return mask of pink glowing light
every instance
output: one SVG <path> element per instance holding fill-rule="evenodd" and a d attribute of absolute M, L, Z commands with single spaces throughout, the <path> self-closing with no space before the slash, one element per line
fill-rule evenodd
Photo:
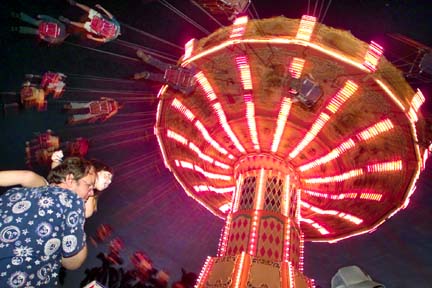
<path fill-rule="evenodd" d="M 208 178 L 212 179 L 216 179 L 228 181 L 232 180 L 232 177 L 229 175 L 225 175 L 221 174 L 213 173 L 206 171 L 202 168 L 199 166 L 189 162 L 181 160 L 174 160 L 175 163 L 177 167 L 181 167 L 187 169 L 193 170 L 199 173 Z"/>
<path fill-rule="evenodd" d="M 312 220 L 307 218 L 300 218 L 300 221 L 303 222 L 310 224 L 310 225 L 318 231 L 321 235 L 326 235 L 331 233 L 325 228 L 323 226 Z"/>
<path fill-rule="evenodd" d="M 247 23 L 248 23 L 248 17 L 246 16 L 241 16 L 243 17 L 236 18 L 232 26 L 233 27 L 231 33 L 230 37 L 231 39 L 235 38 L 239 38 L 243 36 L 245 32 Z"/>
<path fill-rule="evenodd" d="M 299 269 L 302 273 L 304 269 L 304 235 L 301 231 L 300 234 L 300 247 L 299 264 Z"/>
<path fill-rule="evenodd" d="M 252 94 L 245 94 L 244 97 L 246 105 L 246 115 L 250 136 L 255 150 L 260 150 L 260 146 L 258 142 L 258 135 L 256 126 L 255 115 L 255 106 L 252 98 Z"/>
<path fill-rule="evenodd" d="M 219 194 L 231 193 L 234 192 L 235 188 L 234 186 L 224 187 L 215 187 L 207 185 L 197 185 L 193 187 L 196 192 L 206 192 L 208 191 L 213 192 Z"/>
<path fill-rule="evenodd" d="M 425 98 L 422 92 L 418 89 L 414 96 L 411 102 L 411 106 L 409 110 L 408 114 L 412 122 L 416 122 L 418 121 L 418 117 L 417 115 L 418 111 L 421 106 L 425 101 Z"/>
<path fill-rule="evenodd" d="M 255 255 L 256 245 L 258 238 L 258 212 L 256 209 L 253 214 L 252 224 L 251 229 L 251 231 L 249 239 L 249 247 L 248 254 L 253 256 Z"/>
<path fill-rule="evenodd" d="M 293 150 L 289 155 L 289 159 L 293 159 L 313 140 L 330 118 L 332 114 L 336 113 L 341 106 L 357 91 L 358 85 L 348 79 L 343 88 L 338 91 L 335 96 L 331 99 L 326 108 L 330 112 L 330 115 L 322 111 L 316 121 L 312 124 L 312 128 L 307 132 L 305 137 L 301 141 Z"/>
<path fill-rule="evenodd" d="M 291 226 L 290 223 L 290 219 L 291 218 L 287 217 L 285 223 L 285 230 L 284 249 L 284 253 L 283 260 L 284 262 L 288 262 L 289 261 L 290 245 L 290 230 Z"/>
<path fill-rule="evenodd" d="M 379 45 L 373 41 L 371 41 L 371 42 L 364 58 L 364 62 L 363 65 L 372 72 L 375 72 L 382 55 L 383 55 L 383 50 L 382 46 Z"/>
<path fill-rule="evenodd" d="M 307 209 L 321 215 L 332 215 L 349 221 L 357 225 L 362 224 L 363 220 L 357 217 L 344 212 L 339 211 L 335 210 L 327 210 L 321 209 L 308 203 L 303 200 L 302 199 L 301 205 Z"/>
<path fill-rule="evenodd" d="M 244 148 L 232 130 L 228 122 L 223 109 L 222 108 L 221 104 L 218 102 L 212 105 L 213 108 L 216 113 L 217 116 L 222 127 L 229 137 L 235 146 L 241 153 L 245 153 L 246 152 Z"/>
<path fill-rule="evenodd" d="M 271 148 L 271 150 L 274 154 L 278 149 L 283 132 L 284 131 L 287 120 L 292 104 L 292 102 L 290 98 L 284 97 L 281 104 L 278 116 L 276 128 L 275 132 L 273 136 L 273 140 Z"/>
<path fill-rule="evenodd" d="M 209 255 L 206 259 L 206 260 L 199 275 L 196 283 L 194 287 L 194 288 L 198 288 L 207 277 L 209 272 L 211 269 L 213 265 L 214 260 Z"/>
<path fill-rule="evenodd" d="M 342 182 L 351 178 L 357 177 L 363 175 L 363 169 L 354 169 L 339 175 L 325 177 L 321 177 L 305 179 L 303 180 L 305 183 L 312 184 L 326 183 L 337 182 Z"/>
<path fill-rule="evenodd" d="M 213 158 L 202 152 L 198 147 L 198 146 L 183 136 L 169 129 L 167 129 L 167 137 L 176 141 L 186 146 L 198 156 L 199 158 L 216 166 L 216 162 L 217 162 L 217 166 L 223 169 L 228 170 L 232 167 L 228 165 L 217 161 Z"/>
<path fill-rule="evenodd" d="M 185 53 L 183 59 L 184 60 L 185 60 L 191 57 L 192 53 L 194 50 L 197 43 L 197 40 L 193 38 L 192 37 L 185 45 Z"/>
<path fill-rule="evenodd" d="M 218 252 L 217 256 L 218 255 L 219 257 L 225 255 L 228 241 L 228 237 L 230 230 L 230 229 L 232 222 L 232 214 L 228 214 L 223 231 L 223 234 L 220 240 Z"/>
<path fill-rule="evenodd" d="M 195 126 L 200 132 L 205 140 L 214 148 L 221 153 L 225 155 L 229 152 L 225 149 L 217 142 L 211 137 L 207 130 L 202 123 L 198 120 L 195 121 Z M 171 106 L 174 108 L 186 117 L 192 124 L 195 119 L 195 115 L 176 98 L 173 101 Z M 234 159 L 234 158 L 230 153 L 229 156 L 230 159 Z"/>
<path fill-rule="evenodd" d="M 308 170 L 310 169 L 329 162 L 332 160 L 337 158 L 342 154 L 355 146 L 355 142 L 350 138 L 344 142 L 330 152 L 326 155 L 299 167 L 299 170 L 303 172 Z"/>
<path fill-rule="evenodd" d="M 253 89 L 252 84 L 252 79 L 250 69 L 246 56 L 239 56 L 235 58 L 237 66 L 237 67 L 240 73 L 241 80 L 243 87 L 244 90 L 251 90 Z"/>
<path fill-rule="evenodd" d="M 208 80 L 202 71 L 200 71 L 194 76 L 200 85 L 203 89 L 205 93 L 207 98 L 210 102 L 213 101 L 217 99 L 217 97 L 213 89 Z"/>
<path fill-rule="evenodd" d="M 377 201 L 381 201 L 383 195 L 379 193 L 373 192 L 353 192 L 349 193 L 333 194 L 314 191 L 308 190 L 303 190 L 301 191 L 313 197 L 329 199 L 334 200 L 355 199 L 359 199 Z"/>

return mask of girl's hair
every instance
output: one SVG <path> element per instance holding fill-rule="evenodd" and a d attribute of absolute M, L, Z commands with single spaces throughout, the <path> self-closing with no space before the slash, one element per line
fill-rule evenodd
<path fill-rule="evenodd" d="M 91 159 L 90 161 L 93 166 L 94 166 L 96 173 L 102 171 L 106 171 L 112 173 L 110 174 L 114 174 L 113 172 L 113 168 L 100 161 L 95 159 Z"/>

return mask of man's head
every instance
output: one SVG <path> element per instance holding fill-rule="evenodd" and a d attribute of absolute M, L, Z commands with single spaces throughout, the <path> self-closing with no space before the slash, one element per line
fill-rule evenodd
<path fill-rule="evenodd" d="M 69 157 L 64 160 L 61 164 L 51 170 L 48 175 L 47 179 L 50 184 L 57 184 L 57 186 L 73 191 L 75 193 L 85 201 L 87 200 L 89 196 L 93 195 L 93 191 L 95 183 L 96 175 L 93 165 L 88 161 L 82 158 L 76 157 Z"/>

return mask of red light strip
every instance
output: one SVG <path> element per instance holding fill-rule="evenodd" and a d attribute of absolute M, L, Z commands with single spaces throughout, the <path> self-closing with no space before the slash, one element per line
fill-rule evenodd
<path fill-rule="evenodd" d="M 210 179 L 216 179 L 228 181 L 232 180 L 232 176 L 213 173 L 206 171 L 199 166 L 189 162 L 181 160 L 174 160 L 174 161 L 177 167 L 182 167 L 186 169 L 190 169 L 195 171 Z"/>
<path fill-rule="evenodd" d="M 291 203 L 289 203 L 290 195 L 290 176 L 288 175 L 286 175 L 284 185 L 284 192 L 283 201 L 282 214 L 287 217 L 290 215 L 288 215 L 289 211 L 289 207 Z"/>
<path fill-rule="evenodd" d="M 182 144 L 186 146 L 187 146 L 188 142 L 185 137 L 182 136 L 178 134 L 171 130 L 167 130 L 167 137 L 173 139 Z"/>
<path fill-rule="evenodd" d="M 313 32 L 316 22 L 316 17 L 305 15 L 303 15 L 299 25 L 299 28 L 297 32 L 296 38 L 301 40 L 310 41 L 311 36 Z"/>
<path fill-rule="evenodd" d="M 195 121 L 195 126 L 200 132 L 206 141 L 214 148 L 221 153 L 227 156 L 228 152 L 228 151 L 224 149 L 221 145 L 212 138 L 202 123 L 198 120 Z M 196 118 L 194 114 L 187 108 L 176 98 L 173 101 L 171 106 L 181 113 L 184 116 L 191 122 L 193 122 Z M 230 159 L 234 159 L 234 158 L 230 153 L 229 156 Z"/>
<path fill-rule="evenodd" d="M 255 150 L 259 151 L 260 150 L 260 146 L 258 142 L 258 135 L 256 126 L 255 115 L 255 106 L 253 102 L 252 95 L 250 94 L 245 94 L 244 97 L 245 102 L 246 106 L 246 116 L 249 130 L 251 139 Z"/>
<path fill-rule="evenodd" d="M 357 91 L 358 87 L 358 85 L 350 80 L 348 80 L 345 84 L 343 88 L 340 90 L 338 92 L 331 100 L 329 104 L 328 104 L 326 108 L 334 114 L 340 107 L 343 104 Z"/>
<path fill-rule="evenodd" d="M 397 161 L 392 161 L 379 163 L 367 166 L 367 172 L 385 172 L 400 171 L 403 169 L 402 160 L 395 160 Z"/>
<path fill-rule="evenodd" d="M 201 282 L 206 279 L 210 270 L 213 265 L 214 259 L 209 256 L 208 255 L 199 275 L 196 283 L 194 287 L 195 288 L 197 288 L 201 286 L 200 284 L 202 284 Z M 203 285 L 204 287 L 206 286 L 204 285 Z"/>
<path fill-rule="evenodd" d="M 249 240 L 249 247 L 248 254 L 252 255 L 253 256 L 255 255 L 256 245 L 258 238 L 258 231 L 257 233 L 258 227 L 258 210 L 255 210 L 253 214 L 251 230 Z"/>
<path fill-rule="evenodd" d="M 308 209 L 318 214 L 323 215 L 331 215 L 339 217 L 339 218 L 347 220 L 357 225 L 361 224 L 363 221 L 363 219 L 357 217 L 344 212 L 339 211 L 335 210 L 327 210 L 321 209 L 306 202 L 302 200 L 301 205 L 307 209 Z"/>
<path fill-rule="evenodd" d="M 417 90 L 417 91 L 413 97 L 412 101 L 411 102 L 411 106 L 409 110 L 408 114 L 412 122 L 414 123 L 418 121 L 418 118 L 417 113 L 422 104 L 425 102 L 425 98 L 422 92 L 418 89 Z"/>
<path fill-rule="evenodd" d="M 228 153 L 228 151 L 222 147 L 221 146 L 221 145 L 212 138 L 207 130 L 202 123 L 198 120 L 195 123 L 195 127 L 199 130 L 202 135 L 207 142 L 218 151 L 223 154 L 226 155 L 228 154 L 228 158 L 230 159 L 234 159 L 234 156 Z"/>
<path fill-rule="evenodd" d="M 249 65 L 246 56 L 239 56 L 235 58 L 237 67 L 240 74 L 241 80 L 243 87 L 244 90 L 251 90 L 253 89 L 252 84 L 252 79 Z"/>
<path fill-rule="evenodd" d="M 284 97 L 281 104 L 278 116 L 276 129 L 273 138 L 271 149 L 271 150 L 274 154 L 278 149 L 280 142 L 289 114 L 292 104 L 292 102 L 290 98 L 286 97 Z"/>
<path fill-rule="evenodd" d="M 215 111 L 217 116 L 218 116 L 219 122 L 224 130 L 230 138 L 233 143 L 236 147 L 241 153 L 245 153 L 246 151 L 245 150 L 238 139 L 235 135 L 227 121 L 224 111 L 222 108 L 221 104 L 219 102 L 212 104 L 212 106 Z"/>
<path fill-rule="evenodd" d="M 390 119 L 386 119 L 377 123 L 356 135 L 357 139 L 362 140 L 367 140 L 372 138 L 384 132 L 386 132 L 394 128 L 394 126 Z"/>
<path fill-rule="evenodd" d="M 302 273 L 304 269 L 304 235 L 301 231 L 300 234 L 300 243 L 299 251 L 300 249 L 299 265 L 299 269 Z"/>
<path fill-rule="evenodd" d="M 252 81 L 250 69 L 246 56 L 239 56 L 235 58 L 237 67 L 240 74 L 242 84 L 245 91 L 244 95 L 244 99 L 246 106 L 246 117 L 251 138 L 255 150 L 260 150 L 256 125 L 255 116 L 255 107 L 253 99 L 252 90 L 253 89 L 252 85 Z"/>
<path fill-rule="evenodd" d="M 238 256 L 238 268 L 236 272 L 237 272 L 234 278 L 234 283 L 233 287 L 235 288 L 239 288 L 241 283 L 241 277 L 243 272 L 243 268 L 245 260 L 246 254 L 247 253 L 243 252 Z"/>
<path fill-rule="evenodd" d="M 248 23 L 248 17 L 246 16 L 241 16 L 243 17 L 236 18 L 233 24 L 231 33 L 230 37 L 231 39 L 235 38 L 239 38 L 243 36 L 245 32 L 247 23 Z"/>
<path fill-rule="evenodd" d="M 218 257 L 225 256 L 228 241 L 228 237 L 231 225 L 232 219 L 232 215 L 230 212 L 227 217 L 223 231 L 223 234 L 221 238 L 219 247 L 217 255 Z"/>
<path fill-rule="evenodd" d="M 340 106 L 344 103 L 357 91 L 358 85 L 348 79 L 343 88 L 339 90 L 335 96 L 330 100 L 325 109 L 331 112 L 330 115 L 326 114 L 325 112 L 321 112 L 319 116 L 316 121 L 312 125 L 311 130 L 307 132 L 305 137 L 301 141 L 294 149 L 290 154 L 289 152 L 289 158 L 292 159 L 296 157 L 316 136 L 331 117 L 331 113 L 332 114 L 336 113 Z"/>
<path fill-rule="evenodd" d="M 195 117 L 195 115 L 187 108 L 176 98 L 172 101 L 172 102 L 171 106 L 178 110 L 180 112 L 190 121 L 194 121 Z"/>
<path fill-rule="evenodd" d="M 364 62 L 363 65 L 372 72 L 375 72 L 378 64 L 383 54 L 383 47 L 379 45 L 375 42 L 371 41 L 367 52 L 364 58 Z"/>
<path fill-rule="evenodd" d="M 295 288 L 294 285 L 295 285 L 294 280 L 294 275 L 293 268 L 291 262 L 288 262 L 288 269 L 290 280 L 290 288 Z"/>
<path fill-rule="evenodd" d="M 301 76 L 305 61 L 306 60 L 301 58 L 295 57 L 293 57 L 289 67 L 289 71 L 292 78 L 299 79 Z"/>
<path fill-rule="evenodd" d="M 201 159 L 212 164 L 215 164 L 216 160 L 213 158 L 204 153 L 192 142 L 187 139 L 183 136 L 169 129 L 167 129 L 167 137 L 176 141 L 186 146 L 192 151 Z M 232 167 L 226 164 L 219 162 L 218 163 L 218 167 L 227 170 L 232 169 Z"/>
<path fill-rule="evenodd" d="M 289 260 L 290 248 L 290 230 L 291 226 L 290 219 L 288 216 L 285 221 L 285 230 L 284 249 L 283 261 L 286 262 L 290 261 Z"/>
<path fill-rule="evenodd" d="M 289 152 L 289 158 L 292 159 L 296 157 L 316 136 L 322 128 L 330 118 L 330 116 L 323 112 L 319 115 L 319 116 L 317 120 L 312 125 L 312 126 L 311 130 L 307 132 L 305 137 L 302 140 L 290 154 Z"/>
<path fill-rule="evenodd" d="M 327 154 L 317 159 L 310 162 L 299 167 L 299 170 L 303 172 L 316 167 L 319 165 L 327 163 L 332 160 L 338 158 L 342 154 L 354 147 L 355 147 L 356 143 L 350 138 L 344 142 Z M 356 133 L 355 139 L 360 140 L 367 140 L 377 136 L 382 133 L 386 132 L 390 130 L 394 127 L 390 119 L 385 119 L 369 127 L 357 134 Z"/>
<path fill-rule="evenodd" d="M 383 195 L 382 194 L 372 193 L 361 193 L 359 198 L 361 199 L 377 201 L 381 201 Z"/>
<path fill-rule="evenodd" d="M 356 192 L 337 194 L 331 194 L 308 190 L 302 190 L 302 192 L 314 197 L 334 200 L 355 199 L 371 200 L 376 201 L 381 201 L 383 195 L 379 193 L 373 192 Z"/>
<path fill-rule="evenodd" d="M 206 95 L 207 99 L 211 102 L 217 99 L 217 97 L 212 87 L 202 71 L 200 71 L 194 76 L 200 85 L 203 89 Z"/>
<path fill-rule="evenodd" d="M 234 202 L 234 206 L 232 210 L 233 212 L 233 213 L 238 211 L 240 199 L 240 188 L 243 181 L 243 175 L 240 175 L 237 180 L 236 183 L 236 188 L 233 195 Z"/>
<path fill-rule="evenodd" d="M 197 185 L 193 187 L 196 193 L 197 192 L 206 192 L 208 191 L 213 192 L 219 194 L 231 193 L 234 192 L 235 188 L 234 186 L 224 187 L 220 188 L 206 185 Z"/>
<path fill-rule="evenodd" d="M 300 221 L 303 222 L 307 223 L 309 224 L 318 231 L 321 235 L 326 235 L 331 233 L 325 228 L 323 226 L 312 220 L 307 218 L 302 218 L 301 216 Z"/>
<path fill-rule="evenodd" d="M 344 142 L 330 152 L 326 155 L 299 167 L 299 170 L 302 172 L 306 171 L 310 169 L 329 162 L 332 160 L 337 158 L 342 154 L 355 146 L 355 142 L 350 138 Z"/>
<path fill-rule="evenodd" d="M 203 89 L 206 95 L 208 100 L 213 103 L 211 105 L 219 120 L 219 122 L 222 127 L 236 147 L 241 153 L 245 153 L 245 150 L 231 129 L 227 121 L 227 119 L 223 109 L 222 108 L 221 104 L 217 101 L 217 97 L 213 89 L 202 71 L 201 71 L 195 75 L 195 77 L 200 85 Z"/>
<path fill-rule="evenodd" d="M 363 169 L 354 169 L 339 175 L 325 177 L 321 177 L 313 178 L 303 179 L 304 182 L 310 184 L 326 183 L 335 182 L 341 182 L 351 178 L 356 177 L 363 175 Z"/>

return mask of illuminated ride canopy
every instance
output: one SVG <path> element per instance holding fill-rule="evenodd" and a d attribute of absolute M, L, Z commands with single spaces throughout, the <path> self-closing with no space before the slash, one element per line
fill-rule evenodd
<path fill-rule="evenodd" d="M 346 31 L 337 30 L 315 22 L 315 17 L 305 16 L 299 21 L 282 17 L 250 21 L 245 17 L 237 18 L 232 26 L 218 30 L 205 39 L 188 41 L 181 66 L 195 66 L 196 89 L 191 95 L 184 95 L 166 87 L 161 90 L 155 130 L 166 164 L 189 195 L 215 214 L 227 220 L 219 244 L 218 260 L 210 257 L 201 277 L 208 277 L 210 263 L 223 262 L 220 257 L 236 256 L 230 287 L 242 286 L 241 266 L 257 258 L 272 262 L 301 274 L 303 241 L 335 241 L 373 230 L 407 204 L 423 165 L 427 152 L 418 145 L 416 125 L 422 118 L 417 111 L 425 99 L 420 90 L 414 91 L 404 79 L 402 73 L 382 56 L 382 48 L 374 42 L 368 44 L 359 40 Z M 293 278 L 294 272 L 288 272 L 289 287 L 303 287 Z"/>

